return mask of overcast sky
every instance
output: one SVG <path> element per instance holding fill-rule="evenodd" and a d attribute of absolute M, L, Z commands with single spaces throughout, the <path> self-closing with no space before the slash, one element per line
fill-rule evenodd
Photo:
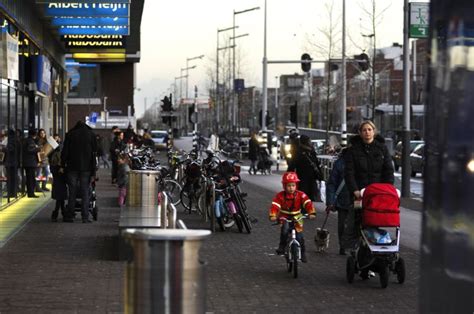
<path fill-rule="evenodd" d="M 189 70 L 189 94 L 194 85 L 198 85 L 200 96 L 205 98 L 207 77 L 206 70 L 215 66 L 217 30 L 233 26 L 233 11 L 240 11 L 260 6 L 260 10 L 236 15 L 237 35 L 248 33 L 249 36 L 237 39 L 238 48 L 242 53 L 243 72 L 246 86 L 262 86 L 263 33 L 264 27 L 264 0 L 240 0 L 236 1 L 202 0 L 197 1 L 185 0 L 162 1 L 158 0 L 146 0 L 141 27 L 141 61 L 137 66 L 137 91 L 135 95 L 135 104 L 138 116 L 143 113 L 145 96 L 149 107 L 155 99 L 159 100 L 174 82 L 174 78 L 181 75 L 180 69 L 186 67 L 186 59 L 205 54 L 203 60 L 189 61 L 189 66 L 196 65 L 196 69 Z M 308 38 L 325 41 L 318 29 L 329 26 L 325 4 L 332 1 L 316 0 L 267 0 L 267 55 L 269 60 L 298 60 L 303 52 L 307 52 L 314 56 L 316 50 L 308 44 Z M 403 42 L 403 0 L 376 0 L 377 14 L 386 9 L 379 21 L 377 32 L 377 47 L 384 47 Z M 361 34 L 370 34 L 370 19 L 363 11 L 362 6 L 371 9 L 372 0 L 346 0 L 347 14 L 347 31 L 351 38 L 347 40 L 349 56 L 361 52 L 360 48 L 368 48 L 370 43 L 367 38 L 363 38 Z M 275 76 L 300 72 L 300 64 L 291 65 L 269 65 L 268 86 L 273 88 L 276 84 Z M 334 16 L 341 18 L 341 0 L 334 0 Z M 224 46 L 225 34 L 221 32 L 220 46 Z"/>

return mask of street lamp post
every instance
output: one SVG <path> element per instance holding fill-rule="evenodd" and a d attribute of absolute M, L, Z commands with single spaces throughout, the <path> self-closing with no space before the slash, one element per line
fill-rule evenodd
<path fill-rule="evenodd" d="M 342 91 L 342 101 L 341 124 L 341 146 L 344 147 L 347 145 L 347 111 L 346 113 L 347 107 L 347 84 L 346 61 L 346 1 L 342 0 L 342 74 L 342 84 L 343 82 Z"/>
<path fill-rule="evenodd" d="M 183 76 L 186 78 L 186 99 L 188 99 L 188 86 L 189 70 L 191 69 L 195 69 L 196 67 L 196 65 L 190 67 L 188 66 L 185 68 L 181 68 L 181 77 L 184 70 L 185 72 L 186 70 L 186 75 Z M 188 124 L 189 114 L 186 106 L 185 111 L 185 122 L 184 120 L 185 131 L 187 134 L 188 128 Z"/>
<path fill-rule="evenodd" d="M 261 96 L 263 97 L 262 104 L 262 131 L 266 131 L 267 130 L 266 126 L 266 122 L 267 100 L 268 102 L 267 95 L 267 0 L 265 0 L 264 9 L 264 45 L 263 68 L 263 74 L 262 79 L 263 83 L 262 90 L 263 95 Z"/>
<path fill-rule="evenodd" d="M 367 118 L 371 119 L 369 120 L 374 120 L 374 116 L 376 99 L 375 94 L 376 96 L 375 88 L 376 90 L 375 81 L 375 59 L 376 55 L 375 46 L 375 33 L 367 35 L 362 34 L 362 36 L 366 38 L 370 38 L 370 43 L 371 41 L 370 47 L 371 45 L 373 49 L 372 64 L 372 77 L 371 81 L 372 81 L 371 87 L 371 91 L 372 105 L 368 105 L 367 114 Z M 371 109 L 370 115 L 369 112 L 369 108 Z"/>
<path fill-rule="evenodd" d="M 275 86 L 275 131 L 277 130 L 278 124 L 278 109 L 279 105 L 278 100 L 278 90 L 279 92 L 278 85 L 279 87 L 278 80 L 279 76 L 275 76 L 276 85 Z"/>
<path fill-rule="evenodd" d="M 188 75 L 189 77 L 188 69 L 192 69 L 189 67 L 189 61 L 195 60 L 197 59 L 201 59 L 205 56 L 203 55 L 199 55 L 199 56 L 188 58 L 186 60 L 186 93 L 186 98 L 188 98 Z M 195 67 L 192 67 L 193 69 L 197 66 L 193 66 Z"/>
<path fill-rule="evenodd" d="M 219 45 L 219 35 L 220 33 L 238 28 L 238 26 L 232 26 L 234 27 L 230 27 L 222 29 L 217 29 L 217 35 L 216 56 L 216 116 L 217 126 L 221 125 L 220 124 L 220 112 L 219 93 L 219 51 L 225 49 L 229 48 L 228 47 L 220 48 Z"/>
<path fill-rule="evenodd" d="M 236 36 L 235 31 L 236 26 L 235 23 L 236 15 L 245 13 L 260 9 L 260 7 L 256 7 L 248 9 L 239 11 L 233 11 L 233 34 L 232 38 L 233 42 L 232 44 L 233 48 L 233 54 L 232 52 L 233 58 L 232 67 L 232 96 L 233 94 L 232 101 L 232 121 L 235 128 L 236 122 L 236 109 L 237 103 L 236 99 L 235 82 L 236 77 L 235 70 L 235 61 L 236 57 L 235 52 L 236 43 L 235 40 L 236 39 L 244 36 Z"/>

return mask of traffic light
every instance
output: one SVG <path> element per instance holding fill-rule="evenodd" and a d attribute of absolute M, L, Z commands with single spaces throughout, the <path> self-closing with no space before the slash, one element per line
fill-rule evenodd
<path fill-rule="evenodd" d="M 355 119 L 355 111 L 354 107 L 347 107 L 346 110 L 346 121 L 354 121 Z"/>
<path fill-rule="evenodd" d="M 364 72 L 368 70 L 370 66 L 370 63 L 368 55 L 365 53 L 363 53 L 359 55 L 355 55 L 354 57 L 359 66 L 360 70 Z"/>
<path fill-rule="evenodd" d="M 311 69 L 311 64 L 310 62 L 306 63 L 307 62 L 302 62 L 301 65 L 302 71 L 307 72 L 309 72 Z M 304 61 L 308 61 L 312 60 L 312 59 L 309 54 L 305 53 L 301 56 L 301 60 Z"/>
<path fill-rule="evenodd" d="M 163 112 L 168 112 L 173 111 L 171 99 L 166 96 L 161 100 L 164 103 L 161 106 Z M 172 97 L 171 94 L 170 97 Z"/>
<path fill-rule="evenodd" d="M 188 107 L 188 119 L 189 123 L 194 124 L 194 123 L 192 119 L 193 113 L 194 115 L 195 107 L 194 109 L 195 104 L 192 104 L 192 105 Z"/>
<path fill-rule="evenodd" d="M 274 121 L 273 117 L 271 117 L 268 110 L 267 109 L 266 120 L 266 126 L 272 125 L 274 122 Z"/>
<path fill-rule="evenodd" d="M 296 126 L 297 122 L 297 102 L 295 102 L 295 104 L 290 106 L 290 122 L 294 123 Z"/>
<path fill-rule="evenodd" d="M 330 63 L 330 71 L 337 71 L 339 69 L 339 65 L 335 63 Z"/>

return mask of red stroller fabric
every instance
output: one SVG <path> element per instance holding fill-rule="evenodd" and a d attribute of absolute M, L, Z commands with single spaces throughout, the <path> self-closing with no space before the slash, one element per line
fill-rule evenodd
<path fill-rule="evenodd" d="M 362 225 L 365 227 L 400 227 L 400 200 L 397 191 L 393 185 L 384 183 L 375 183 L 368 186 L 363 193 L 362 204 L 363 211 L 362 212 Z"/>

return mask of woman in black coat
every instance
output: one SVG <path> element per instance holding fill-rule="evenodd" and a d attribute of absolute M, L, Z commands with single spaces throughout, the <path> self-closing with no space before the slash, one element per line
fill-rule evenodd
<path fill-rule="evenodd" d="M 372 121 L 364 121 L 359 128 L 359 135 L 355 136 L 350 140 L 350 144 L 344 155 L 345 169 L 345 173 L 344 178 L 351 197 L 351 204 L 355 200 L 361 198 L 361 190 L 369 185 L 373 183 L 394 183 L 394 172 L 391 158 L 382 136 L 376 134 L 376 128 Z M 347 228 L 344 232 L 347 237 L 347 248 L 354 249 L 357 245 L 359 237 L 359 233 L 360 217 L 352 207 L 348 214 L 346 224 Z M 362 272 L 361 276 L 367 279 L 367 272 Z"/>
<path fill-rule="evenodd" d="M 319 194 L 317 182 L 323 179 L 320 164 L 313 146 L 309 137 L 305 135 L 300 135 L 299 144 L 294 158 L 292 158 L 288 165 L 288 171 L 295 171 L 297 174 L 300 181 L 298 185 L 298 190 L 303 191 L 314 202 L 319 199 Z"/>
<path fill-rule="evenodd" d="M 53 222 L 57 222 L 58 214 L 61 209 L 61 214 L 64 219 L 65 207 L 65 202 L 68 198 L 66 176 L 62 170 L 61 172 L 61 153 L 62 145 L 60 145 L 54 150 L 52 151 L 49 157 L 50 167 L 51 172 L 53 176 L 52 192 L 51 197 L 52 199 L 56 200 L 55 208 L 52 214 L 51 218 Z M 61 141 L 59 135 L 55 134 L 54 137 L 55 141 L 59 144 Z"/>

